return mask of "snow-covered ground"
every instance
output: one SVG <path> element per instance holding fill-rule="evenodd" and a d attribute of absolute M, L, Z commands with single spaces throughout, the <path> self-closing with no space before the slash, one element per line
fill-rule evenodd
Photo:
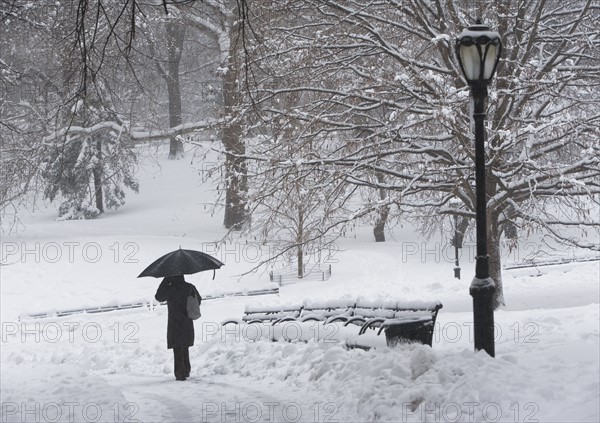
<path fill-rule="evenodd" d="M 215 196 L 215 186 L 189 166 L 189 161 L 143 160 L 139 171 L 141 194 L 129 197 L 125 207 L 93 221 L 55 222 L 56 213 L 51 209 L 20 216 L 24 225 L 19 232 L 2 234 L 1 299 L 2 336 L 1 373 L 2 421 L 95 422 L 181 422 L 188 421 L 241 422 L 276 421 L 288 422 L 439 421 L 567 422 L 600 421 L 599 261 L 504 271 L 506 307 L 496 313 L 496 359 L 473 352 L 471 299 L 467 292 L 473 270 L 471 249 L 465 248 L 461 261 L 463 280 L 453 279 L 453 251 L 443 238 L 424 241 L 408 227 L 396 228 L 390 241 L 379 245 L 370 240 L 369 228 L 358 228 L 323 260 L 332 265 L 332 277 L 324 282 L 305 282 L 283 286 L 278 296 L 224 298 L 203 302 L 203 317 L 196 322 L 196 345 L 191 349 L 192 377 L 183 383 L 173 380 L 172 353 L 166 349 L 166 308 L 161 307 L 33 320 L 18 320 L 21 314 L 152 300 L 159 280 L 135 277 L 155 258 L 178 247 L 204 250 L 226 262 L 213 281 L 211 273 L 188 276 L 204 295 L 272 286 L 266 271 L 238 277 L 270 253 L 245 239 L 234 239 L 217 251 L 214 243 L 224 235 L 219 212 L 211 215 L 209 204 Z M 382 339 L 373 340 L 381 346 L 370 351 L 348 350 L 328 337 L 320 342 L 258 342 L 241 327 L 221 331 L 220 322 L 229 317 L 240 318 L 247 303 L 267 305 L 342 298 L 440 300 L 444 305 L 438 316 L 433 347 L 409 344 L 387 349 Z M 511 253 L 509 260 L 520 261 L 536 250 L 534 241 Z M 585 253 L 562 250 L 562 257 Z"/>

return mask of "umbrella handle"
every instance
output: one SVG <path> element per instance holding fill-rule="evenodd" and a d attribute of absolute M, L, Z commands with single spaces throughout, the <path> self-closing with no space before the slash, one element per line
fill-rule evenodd
<path fill-rule="evenodd" d="M 214 280 L 216 275 L 216 271 L 217 270 L 213 269 L 213 278 L 212 279 Z"/>

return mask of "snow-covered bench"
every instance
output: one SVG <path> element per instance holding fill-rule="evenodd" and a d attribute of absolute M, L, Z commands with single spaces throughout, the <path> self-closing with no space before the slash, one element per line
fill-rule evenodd
<path fill-rule="evenodd" d="M 230 319 L 223 321 L 222 325 L 243 323 L 250 324 L 259 323 L 275 325 L 287 322 L 302 322 L 317 321 L 325 324 L 340 323 L 346 326 L 352 324 L 361 326 L 358 335 L 363 335 L 370 329 L 378 329 L 377 334 L 385 333 L 387 346 L 393 346 L 400 342 L 418 342 L 423 344 L 432 345 L 433 332 L 438 311 L 443 307 L 439 301 L 429 302 L 413 301 L 409 302 L 397 301 L 370 301 L 362 299 L 357 300 L 341 300 L 321 302 L 306 301 L 302 304 L 281 306 L 260 306 L 248 305 L 242 319 Z"/>

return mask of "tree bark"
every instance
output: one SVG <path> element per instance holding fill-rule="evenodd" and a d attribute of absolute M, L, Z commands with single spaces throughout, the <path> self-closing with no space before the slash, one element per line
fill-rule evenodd
<path fill-rule="evenodd" d="M 239 123 L 234 123 L 228 125 L 223 132 L 223 143 L 227 153 L 225 167 L 226 191 L 224 225 L 227 229 L 241 230 L 248 217 L 246 209 L 247 179 L 247 165 L 245 161 L 242 157 L 245 153 L 245 146 L 241 140 L 241 135 L 242 131 Z"/>
<path fill-rule="evenodd" d="M 166 78 L 169 103 L 169 108 L 170 128 L 182 125 L 182 109 L 181 92 L 179 74 L 179 69 L 183 47 L 185 28 L 181 23 L 174 20 L 169 20 L 166 25 L 166 32 L 168 47 L 168 68 Z M 176 137 L 170 137 L 169 159 L 181 159 L 184 155 L 183 143 Z"/>
<path fill-rule="evenodd" d="M 502 272 L 500 244 L 501 232 L 498 227 L 497 220 L 491 219 L 493 223 L 488 230 L 489 273 L 496 286 L 496 290 L 493 301 L 495 310 L 505 305 L 503 290 Z"/>
<path fill-rule="evenodd" d="M 303 216 L 302 205 L 299 205 L 298 210 L 298 228 L 296 240 L 297 246 L 297 270 L 298 278 L 302 279 L 304 275 L 304 269 L 303 262 L 304 258 L 303 253 L 303 241 L 304 235 L 303 231 L 304 227 L 304 221 Z"/>
<path fill-rule="evenodd" d="M 239 113 L 239 108 L 241 97 L 238 86 L 240 73 L 240 65 L 237 52 L 238 48 L 237 42 L 238 24 L 232 26 L 230 33 L 230 50 L 227 69 L 223 82 L 224 113 L 227 121 L 222 133 L 222 139 L 226 155 L 225 171 L 226 187 L 224 226 L 228 229 L 241 230 L 248 217 L 246 208 L 247 186 L 247 165 L 244 157 L 246 150 L 242 135 L 242 130 Z"/>
<path fill-rule="evenodd" d="M 458 219 L 458 223 L 455 229 L 455 233 L 452 239 L 451 245 L 455 246 L 458 248 L 463 248 L 464 238 L 465 233 L 470 223 L 468 218 L 460 217 Z"/>
<path fill-rule="evenodd" d="M 95 146 L 97 162 L 94 167 L 92 172 L 93 176 L 95 196 L 95 204 L 100 213 L 104 213 L 103 196 L 102 175 L 103 171 L 102 154 L 102 144 L 101 140 L 96 140 Z"/>
<path fill-rule="evenodd" d="M 385 228 L 389 214 L 390 208 L 387 204 L 386 206 L 381 206 L 378 210 L 378 214 L 373 231 L 375 239 L 375 242 L 386 242 L 385 233 Z M 380 186 L 379 190 L 379 194 L 380 200 L 385 200 L 386 196 L 386 192 L 384 188 Z M 378 181 L 381 185 L 384 181 L 384 175 L 378 172 L 376 175 Z"/>

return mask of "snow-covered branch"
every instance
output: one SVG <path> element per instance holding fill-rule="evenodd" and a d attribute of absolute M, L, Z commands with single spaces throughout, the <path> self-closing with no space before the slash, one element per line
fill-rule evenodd
<path fill-rule="evenodd" d="M 70 140 L 83 136 L 88 136 L 105 131 L 113 131 L 117 137 L 124 137 L 136 142 L 142 142 L 166 139 L 199 131 L 213 129 L 223 122 L 223 120 L 215 119 L 208 119 L 200 122 L 185 123 L 178 126 L 162 130 L 144 130 L 137 128 L 131 128 L 126 124 L 122 124 L 112 121 L 101 122 L 89 127 L 71 126 L 55 132 L 43 138 L 43 143 L 47 145 L 66 136 Z"/>

